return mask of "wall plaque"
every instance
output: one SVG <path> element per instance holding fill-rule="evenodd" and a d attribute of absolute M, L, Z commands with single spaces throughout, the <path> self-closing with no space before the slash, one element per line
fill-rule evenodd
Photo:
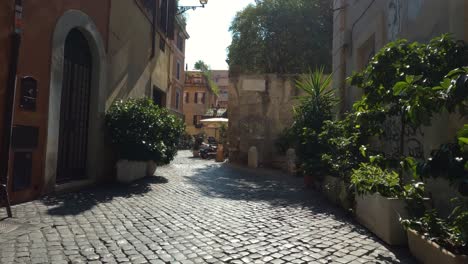
<path fill-rule="evenodd" d="M 27 76 L 29 77 L 25 77 L 21 78 L 20 88 L 20 97 L 21 95 L 20 102 L 20 106 L 23 110 L 32 111 L 36 111 L 37 91 L 37 80 L 32 77 Z"/>

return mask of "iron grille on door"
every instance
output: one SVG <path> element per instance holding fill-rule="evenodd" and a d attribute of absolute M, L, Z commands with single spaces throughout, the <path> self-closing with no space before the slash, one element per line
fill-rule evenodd
<path fill-rule="evenodd" d="M 87 157 L 88 133 L 90 94 L 92 66 L 92 58 L 88 43 L 84 36 L 78 29 L 74 29 L 69 34 L 66 40 L 65 46 L 63 83 L 61 103 L 60 133 L 59 140 L 59 146 L 57 170 L 57 182 L 63 182 L 82 179 L 86 177 Z"/>

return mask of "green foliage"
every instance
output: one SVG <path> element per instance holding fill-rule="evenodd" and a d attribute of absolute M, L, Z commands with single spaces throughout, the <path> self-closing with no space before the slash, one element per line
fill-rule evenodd
<path fill-rule="evenodd" d="M 405 40 L 400 40 L 390 43 L 380 50 L 362 72 L 354 74 L 350 79 L 351 84 L 363 89 L 364 95 L 361 100 L 355 103 L 354 108 L 360 115 L 364 115 L 378 129 L 383 132 L 382 123 L 390 116 L 398 116 L 402 118 L 402 128 L 407 124 L 417 127 L 421 125 L 429 125 L 433 114 L 440 112 L 444 109 L 454 111 L 457 105 L 461 110 L 462 100 L 455 95 L 466 94 L 467 87 L 463 87 L 466 82 L 452 80 L 459 77 L 463 74 L 459 71 L 450 72 L 452 69 L 462 67 L 468 58 L 466 46 L 458 44 L 447 34 L 432 40 L 429 44 L 409 43 Z"/>
<path fill-rule="evenodd" d="M 323 129 L 319 136 L 319 140 L 326 148 L 321 157 L 321 161 L 326 165 L 328 170 L 331 174 L 339 176 L 346 181 L 349 181 L 349 177 L 352 170 L 358 167 L 360 163 L 365 161 L 365 152 L 363 155 L 363 145 L 365 144 L 366 136 L 361 129 L 361 127 L 358 122 L 358 117 L 354 114 L 347 114 L 344 119 L 335 121 L 329 120 L 325 121 L 324 124 Z"/>
<path fill-rule="evenodd" d="M 199 60 L 195 63 L 194 68 L 194 69 L 199 70 L 203 72 L 211 70 L 210 69 L 210 68 L 203 60 Z"/>
<path fill-rule="evenodd" d="M 425 197 L 424 186 L 423 182 L 414 181 L 406 185 L 402 186 L 400 183 L 400 175 L 395 171 L 387 169 L 382 169 L 382 167 L 375 163 L 371 162 L 369 163 L 361 163 L 358 168 L 353 170 L 351 177 L 351 183 L 356 189 L 358 194 L 363 195 L 369 195 L 377 193 L 385 197 L 392 198 L 404 198 L 408 200 L 408 205 L 412 208 L 411 212 L 415 213 L 418 211 L 424 210 L 423 200 Z"/>
<path fill-rule="evenodd" d="M 293 148 L 298 145 L 297 144 L 297 137 L 292 128 L 285 128 L 278 136 L 278 137 L 275 142 L 275 145 L 280 154 L 285 154 L 289 148 Z"/>
<path fill-rule="evenodd" d="M 445 218 L 441 218 L 435 210 L 428 211 L 421 217 L 402 220 L 402 224 L 406 228 L 412 229 L 422 235 L 427 239 L 434 242 L 455 254 L 461 254 L 468 255 L 468 209 L 466 205 L 460 204 L 453 210 L 449 217 Z"/>
<path fill-rule="evenodd" d="M 358 194 L 363 195 L 378 193 L 385 197 L 393 198 L 402 196 L 403 191 L 399 183 L 399 175 L 395 171 L 385 170 L 376 165 L 369 163 L 361 163 L 358 169 L 353 170 L 351 177 L 351 184 L 355 187 Z"/>
<path fill-rule="evenodd" d="M 299 98 L 300 102 L 299 106 L 295 108 L 294 123 L 292 127 L 293 132 L 297 135 L 299 141 L 296 151 L 298 157 L 303 166 L 305 174 L 313 173 L 315 174 L 323 170 L 323 165 L 321 161 L 321 156 L 325 147 L 319 140 L 319 135 L 323 129 L 324 122 L 332 119 L 332 110 L 335 103 L 334 95 L 330 88 L 331 76 L 324 76 L 323 68 L 312 73 L 301 75 L 296 84 L 297 87 L 305 91 L 307 95 Z"/>
<path fill-rule="evenodd" d="M 432 151 L 430 157 L 426 160 L 419 163 L 418 168 L 419 174 L 425 177 L 440 177 L 442 176 L 447 178 L 452 182 L 450 183 L 455 183 L 463 179 L 468 179 L 466 168 L 468 159 L 468 153 L 464 152 L 459 144 L 451 143 L 446 144 L 442 144 L 438 149 Z"/>
<path fill-rule="evenodd" d="M 222 144 L 226 144 L 228 140 L 228 129 L 226 124 L 222 124 L 219 130 L 220 136 L 220 138 L 219 143 Z"/>
<path fill-rule="evenodd" d="M 194 67 L 196 70 L 200 70 L 202 72 L 206 79 L 210 88 L 216 96 L 217 95 L 219 94 L 219 88 L 217 84 L 213 79 L 212 73 L 211 71 L 211 67 L 201 60 L 199 60 L 195 63 Z"/>
<path fill-rule="evenodd" d="M 457 133 L 459 145 L 463 148 L 467 145 L 468 145 L 468 124 L 464 124 L 463 128 Z"/>
<path fill-rule="evenodd" d="M 328 0 L 258 0 L 255 5 L 249 5 L 243 11 L 238 12 L 231 25 L 230 30 L 232 34 L 232 43 L 228 49 L 228 65 L 233 66 L 239 66 L 243 72 L 252 73 L 300 73 L 305 72 L 309 69 L 324 65 L 327 69 L 331 69 L 332 25 L 332 2 Z"/>
<path fill-rule="evenodd" d="M 179 140 L 184 131 L 184 124 L 180 119 L 172 115 L 164 108 L 160 108 L 149 99 L 129 99 L 125 101 L 118 101 L 114 103 L 106 114 L 106 124 L 109 130 L 112 141 L 121 159 L 125 159 L 137 161 L 145 161 L 152 160 L 160 165 L 167 164 L 175 157 Z"/>

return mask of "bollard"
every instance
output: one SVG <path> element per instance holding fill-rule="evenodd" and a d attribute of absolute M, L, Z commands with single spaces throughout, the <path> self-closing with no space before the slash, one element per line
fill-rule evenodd
<path fill-rule="evenodd" d="M 249 149 L 248 154 L 248 167 L 251 168 L 258 168 L 258 152 L 256 147 L 254 146 L 253 146 Z"/>

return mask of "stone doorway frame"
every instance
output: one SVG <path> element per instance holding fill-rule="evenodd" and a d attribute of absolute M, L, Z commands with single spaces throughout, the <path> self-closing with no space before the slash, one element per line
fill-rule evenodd
<path fill-rule="evenodd" d="M 102 154 L 104 150 L 104 130 L 103 128 L 105 112 L 105 93 L 107 81 L 107 60 L 105 47 L 105 43 L 97 27 L 91 18 L 86 14 L 79 10 L 68 10 L 58 20 L 53 34 L 52 45 L 51 68 L 49 98 L 47 135 L 45 169 L 43 193 L 71 189 L 93 184 L 103 172 L 104 159 Z M 64 62 L 64 55 L 65 41 L 69 33 L 73 29 L 79 29 L 88 41 L 92 56 L 93 71 L 92 75 L 89 120 L 87 163 L 87 180 L 72 182 L 60 185 L 56 185 L 57 166 L 59 142 L 59 133 L 62 89 Z"/>

